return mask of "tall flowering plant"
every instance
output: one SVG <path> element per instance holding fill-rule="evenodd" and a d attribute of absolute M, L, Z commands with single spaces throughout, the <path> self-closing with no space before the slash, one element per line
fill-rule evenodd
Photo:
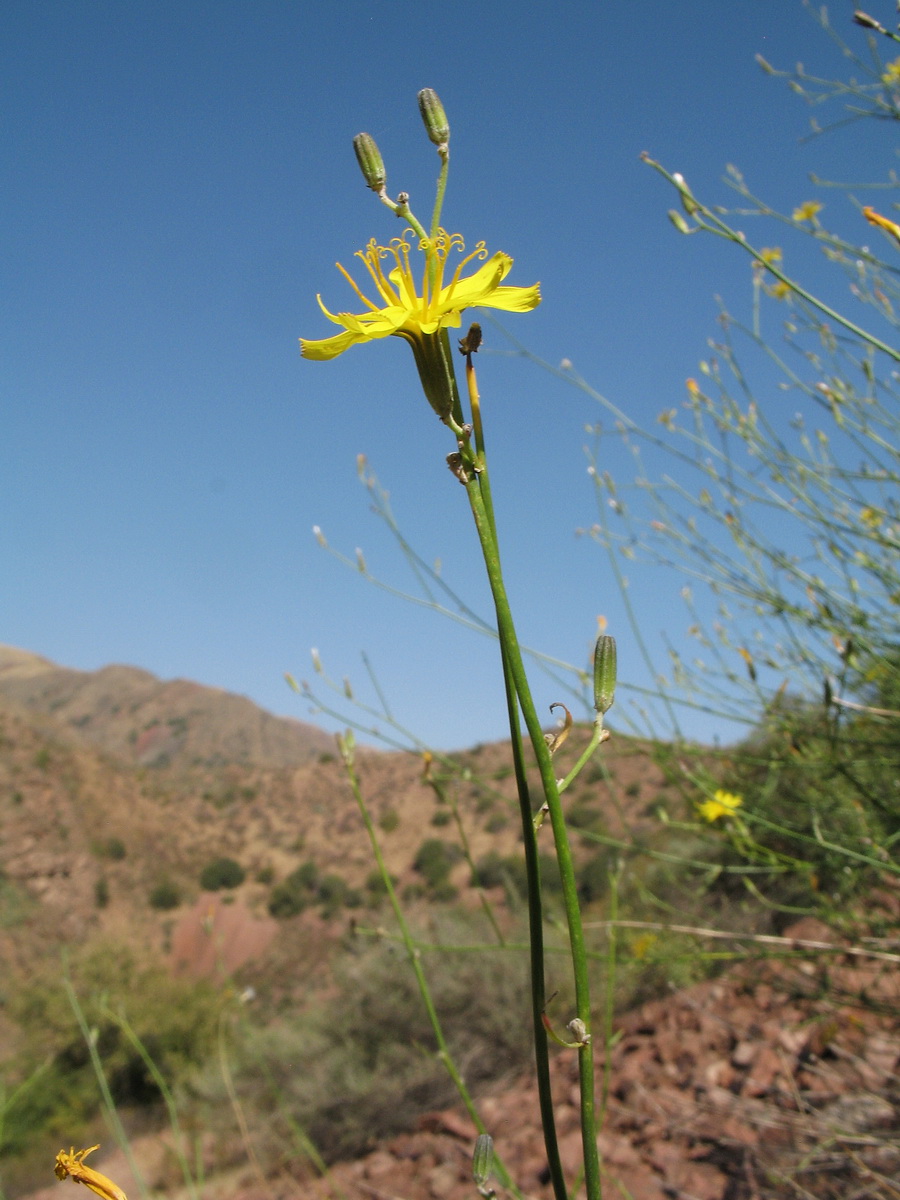
<path fill-rule="evenodd" d="M 588 1200 L 600 1200 L 600 1181 L 595 1114 L 593 1052 L 587 958 L 571 850 L 560 798 L 607 736 L 603 717 L 613 703 L 616 671 L 615 642 L 610 636 L 600 636 L 595 649 L 594 692 L 596 717 L 589 745 L 567 777 L 557 778 L 552 756 L 564 737 L 544 735 L 531 693 L 502 574 L 480 396 L 473 359 L 483 339 L 480 326 L 473 322 L 457 343 L 464 365 L 465 401 L 458 385 L 449 331 L 461 329 L 466 309 L 492 308 L 515 313 L 531 312 L 541 301 L 539 285 L 510 286 L 505 283 L 514 263 L 502 250 L 491 254 L 483 241 L 467 252 L 463 237 L 442 227 L 441 214 L 448 176 L 450 127 L 435 91 L 426 88 L 417 97 L 424 126 L 441 159 L 436 198 L 428 229 L 413 214 L 408 193 L 388 197 L 384 163 L 375 141 L 365 132 L 354 139 L 354 149 L 368 187 L 406 225 L 401 235 L 382 245 L 374 238 L 357 254 L 368 277 L 362 287 L 340 263 L 338 269 L 355 294 L 354 311 L 331 311 L 319 296 L 320 310 L 341 331 L 321 339 L 300 339 L 304 359 L 326 362 L 358 345 L 391 337 L 403 338 L 411 348 L 424 395 L 454 440 L 446 462 L 464 488 L 482 553 L 495 608 L 523 833 L 528 889 L 532 1011 L 536 1068 L 549 1172 L 557 1200 L 567 1200 L 568 1192 L 559 1155 L 550 1082 L 548 1047 L 551 1038 L 577 1052 L 579 1059 L 584 1182 Z M 542 904 L 535 829 L 549 816 L 563 891 L 577 1007 L 564 1038 L 554 1032 L 546 1015 Z M 526 734 L 540 774 L 542 795 L 533 802 L 527 780 Z M 483 1176 L 486 1132 L 482 1127 L 476 1154 L 479 1178 Z M 342 748 L 353 784 L 351 742 L 344 738 Z"/>

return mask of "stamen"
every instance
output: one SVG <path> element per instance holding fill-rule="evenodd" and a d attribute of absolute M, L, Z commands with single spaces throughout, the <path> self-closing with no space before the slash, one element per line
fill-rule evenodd
<path fill-rule="evenodd" d="M 475 259 L 484 260 L 488 257 L 488 253 L 485 242 L 481 241 L 476 245 L 476 250 L 461 260 L 456 269 L 451 281 L 446 290 L 445 303 L 451 298 L 458 283 L 461 272 L 467 264 Z"/>
<path fill-rule="evenodd" d="M 371 239 L 365 252 L 359 251 L 355 253 L 364 262 L 383 300 L 389 305 L 399 304 L 399 298 L 381 269 L 380 260 L 381 255 L 391 252 L 377 245 L 375 239 Z"/>
<path fill-rule="evenodd" d="M 379 311 L 378 306 L 372 303 L 362 292 L 352 277 L 340 263 L 335 263 L 336 267 L 344 276 L 347 281 L 363 303 L 373 312 Z"/>

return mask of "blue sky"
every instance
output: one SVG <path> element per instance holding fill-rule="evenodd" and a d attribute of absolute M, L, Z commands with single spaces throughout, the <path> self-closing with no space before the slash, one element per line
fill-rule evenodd
<path fill-rule="evenodd" d="M 0 16 L 5 160 L 0 212 L 7 235 L 2 265 L 3 436 L 0 440 L 0 553 L 3 563 L 0 639 L 85 670 L 120 661 L 243 693 L 274 712 L 309 718 L 308 706 L 285 687 L 283 672 L 311 678 L 309 648 L 316 646 L 329 673 L 373 697 L 360 656 L 364 652 L 398 720 L 445 748 L 503 736 L 504 718 L 492 644 L 371 587 L 316 545 L 314 524 L 349 557 L 362 546 L 370 569 L 401 588 L 413 581 L 357 479 L 356 456 L 365 453 L 409 539 L 477 609 L 488 610 L 464 494 L 443 465 L 451 444 L 419 393 L 410 353 L 399 339 L 355 349 L 329 365 L 301 361 L 296 339 L 331 333 L 314 300 L 348 307 L 346 285 L 333 267 L 374 236 L 383 242 L 401 229 L 362 183 L 350 148 L 361 129 L 376 137 L 388 166 L 388 191 L 408 190 L 415 210 L 428 219 L 438 162 L 418 120 L 416 91 L 434 86 L 450 115 L 452 159 L 445 225 L 516 258 L 509 284 L 541 282 L 544 301 L 535 314 L 505 319 L 512 333 L 551 364 L 568 357 L 587 380 L 640 422 L 678 403 L 714 328 L 717 293 L 740 310 L 751 298 L 749 262 L 713 239 L 681 238 L 665 218 L 674 197 L 638 156 L 646 149 L 709 200 L 730 199 L 720 177 L 733 161 L 758 193 L 785 210 L 816 195 L 806 176 L 872 177 L 874 144 L 856 128 L 804 143 L 808 112 L 786 86 L 760 72 L 753 55 L 835 76 L 845 70 L 838 51 L 798 0 L 690 0 L 621 5 L 563 0 L 551 7 L 500 0 L 440 8 L 401 0 L 7 1 Z M 503 338 L 487 326 L 488 344 L 478 363 L 506 567 L 522 640 L 577 664 L 586 663 L 599 613 L 618 637 L 622 677 L 650 682 L 627 636 L 602 554 L 574 532 L 594 520 L 583 429 L 602 415 L 591 399 L 519 360 L 496 354 Z M 641 573 L 634 592 L 648 639 L 683 636 L 678 575 Z M 862 49 L 865 35 L 850 25 L 851 3 L 832 4 L 831 22 Z M 692 731 L 711 738 L 716 724 L 699 722 Z M 541 684 L 539 704 L 558 698 Z"/>

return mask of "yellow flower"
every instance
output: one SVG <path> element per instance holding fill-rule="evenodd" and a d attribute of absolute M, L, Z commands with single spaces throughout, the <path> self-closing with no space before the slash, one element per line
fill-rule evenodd
<path fill-rule="evenodd" d="M 69 1152 L 62 1150 L 56 1156 L 55 1174 L 62 1181 L 68 1176 L 76 1182 L 84 1184 L 104 1200 L 127 1200 L 125 1192 L 103 1174 L 84 1164 L 85 1157 L 99 1148 L 99 1144 L 76 1152 L 72 1146 Z"/>
<path fill-rule="evenodd" d="M 869 223 L 881 228 L 890 234 L 900 243 L 900 225 L 882 216 L 870 206 L 862 208 L 863 214 Z"/>
<path fill-rule="evenodd" d="M 864 525 L 871 529 L 876 529 L 882 524 L 885 514 L 877 509 L 867 506 L 860 510 L 859 516 Z"/>
<path fill-rule="evenodd" d="M 743 804 L 743 799 L 738 795 L 719 789 L 714 794 L 713 798 L 705 801 L 698 806 L 699 813 L 707 822 L 712 822 L 724 816 L 733 816 L 738 808 Z"/>
<path fill-rule="evenodd" d="M 793 211 L 792 218 L 795 221 L 814 221 L 818 213 L 822 210 L 823 206 L 819 201 L 807 201 L 798 207 Z"/>
<path fill-rule="evenodd" d="M 881 77 L 882 81 L 886 87 L 897 87 L 900 83 L 900 57 L 887 65 L 885 71 Z"/>
<path fill-rule="evenodd" d="M 448 282 L 443 281 L 449 251 L 465 251 L 462 236 L 439 230 L 435 239 L 421 239 L 417 247 L 423 254 L 421 285 L 414 279 L 408 229 L 402 237 L 393 239 L 388 247 L 380 247 L 373 238 L 365 250 L 355 252 L 365 265 L 381 301 L 381 307 L 366 297 L 342 265 L 336 264 L 366 308 L 362 314 L 331 313 L 318 296 L 320 308 L 328 319 L 343 328 L 344 332 L 322 340 L 301 339 L 301 351 L 305 358 L 322 361 L 333 359 L 353 345 L 393 335 L 405 338 L 415 349 L 444 328 L 461 326 L 461 312 L 468 307 L 484 306 L 514 312 L 530 311 L 540 302 L 539 284 L 527 288 L 501 286 L 514 260 L 500 251 L 489 258 L 484 242 L 460 261 Z M 462 269 L 476 258 L 484 264 L 470 276 L 462 277 Z M 386 273 L 382 268 L 382 259 L 393 260 L 394 266 Z"/>

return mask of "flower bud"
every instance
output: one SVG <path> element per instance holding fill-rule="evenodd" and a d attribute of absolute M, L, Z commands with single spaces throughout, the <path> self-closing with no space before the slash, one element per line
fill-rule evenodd
<path fill-rule="evenodd" d="M 574 1041 L 581 1046 L 585 1046 L 589 1045 L 591 1039 L 584 1021 L 577 1017 L 571 1020 L 567 1025 L 567 1030 Z"/>
<path fill-rule="evenodd" d="M 473 1158 L 473 1177 L 477 1187 L 480 1191 L 485 1188 L 492 1172 L 494 1153 L 492 1137 L 488 1134 L 481 1134 L 476 1140 Z"/>
<path fill-rule="evenodd" d="M 430 88 L 425 88 L 418 93 L 418 103 L 421 116 L 430 140 L 437 146 L 446 145 L 449 140 L 450 129 L 444 109 L 439 98 L 434 90 Z"/>
<path fill-rule="evenodd" d="M 380 152 L 374 139 L 368 133 L 360 133 L 353 140 L 355 154 L 367 186 L 376 193 L 382 192 L 386 184 L 386 170 Z"/>
<path fill-rule="evenodd" d="M 690 234 L 692 231 L 683 217 L 677 210 L 672 209 L 668 211 L 668 218 L 678 231 L 683 234 Z"/>
<path fill-rule="evenodd" d="M 596 642 L 594 657 L 594 706 L 597 713 L 604 714 L 613 706 L 616 683 L 617 659 L 615 639 L 608 635 L 601 635 Z"/>
<path fill-rule="evenodd" d="M 866 13 L 861 10 L 856 10 L 853 14 L 853 20 L 857 25 L 874 30 L 881 33 L 886 33 L 885 28 L 876 20 Z"/>

